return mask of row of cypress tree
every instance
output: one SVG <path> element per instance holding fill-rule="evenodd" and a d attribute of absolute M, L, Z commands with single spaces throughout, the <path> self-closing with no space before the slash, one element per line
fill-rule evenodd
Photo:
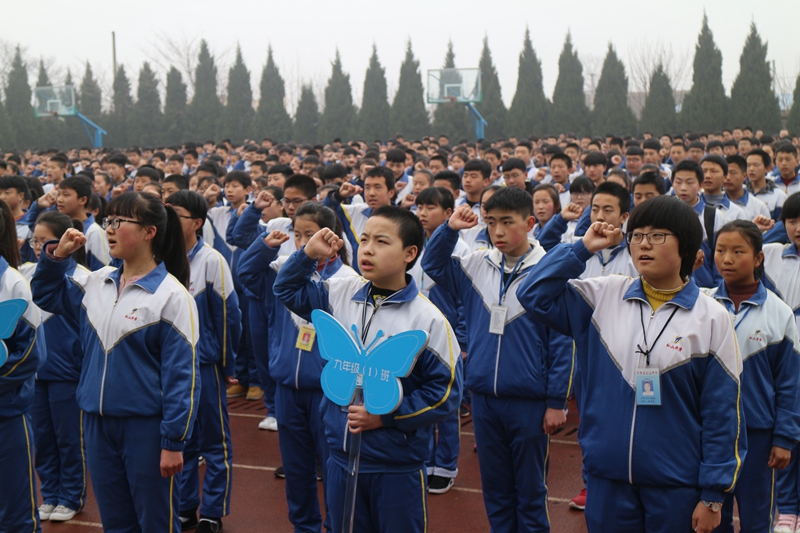
<path fill-rule="evenodd" d="M 267 136 L 280 141 L 323 142 L 336 138 L 386 139 L 401 131 L 408 139 L 430 134 L 446 134 L 452 139 L 473 138 L 472 127 L 466 106 L 436 105 L 431 122 L 426 106 L 420 66 L 408 41 L 394 101 L 389 104 L 386 77 L 374 45 L 366 74 L 361 108 L 354 106 L 350 78 L 344 71 L 337 49 L 325 93 L 322 113 L 311 86 L 303 85 L 294 118 L 285 111 L 285 83 L 276 65 L 270 46 L 260 80 L 260 99 L 254 111 L 250 74 L 238 49 L 228 76 L 226 104 L 218 96 L 217 67 L 206 42 L 202 41 L 195 75 L 193 99 L 187 99 L 187 84 L 174 66 L 167 72 L 163 106 L 157 74 L 146 61 L 139 71 L 136 99 L 132 96 L 132 84 L 124 65 L 118 68 L 114 82 L 111 108 L 102 110 L 100 88 L 89 63 L 76 92 L 81 112 L 107 129 L 106 146 L 153 145 L 177 143 L 190 138 L 199 141 L 227 137 L 235 142 Z M 775 133 L 781 126 L 780 110 L 766 57 L 767 48 L 753 23 L 740 59 L 740 71 L 727 98 L 722 82 L 722 59 L 705 16 L 695 49 L 692 89 L 684 98 L 681 111 L 677 113 L 673 88 L 662 64 L 654 70 L 639 122 L 629 106 L 627 70 L 610 43 L 595 92 L 593 111 L 586 106 L 582 65 L 568 33 L 559 60 L 559 73 L 552 100 L 544 96 L 541 63 L 533 48 L 528 29 L 525 33 L 515 94 L 508 110 L 503 102 L 499 81 L 486 37 L 478 68 L 482 71 L 483 101 L 476 106 L 488 122 L 484 135 L 488 139 L 566 132 L 600 135 L 610 132 L 621 135 L 650 132 L 716 131 L 736 123 Z M 0 107 L 0 146 L 21 148 L 82 145 L 86 137 L 77 119 L 33 118 L 27 68 L 18 49 L 5 88 L 5 102 Z M 786 127 L 800 132 L 800 76 Z M 36 86 L 51 85 L 44 64 L 40 62 Z M 455 54 L 449 42 L 443 68 L 456 67 Z M 64 84 L 74 84 L 69 72 Z"/>

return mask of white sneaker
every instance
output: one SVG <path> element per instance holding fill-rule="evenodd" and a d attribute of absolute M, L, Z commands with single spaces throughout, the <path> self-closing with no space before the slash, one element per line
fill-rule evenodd
<path fill-rule="evenodd" d="M 72 519 L 77 513 L 77 511 L 68 508 L 62 505 L 58 505 L 52 512 L 50 515 L 50 521 L 67 521 Z"/>
<path fill-rule="evenodd" d="M 792 515 L 780 513 L 777 520 L 776 527 L 774 529 L 774 533 L 795 533 L 798 517 L 797 515 Z"/>
<path fill-rule="evenodd" d="M 50 504 L 44 504 L 38 508 L 40 520 L 44 521 L 50 519 L 52 513 L 56 507 Z"/>
<path fill-rule="evenodd" d="M 278 430 L 278 426 L 276 418 L 271 416 L 268 416 L 258 424 L 258 429 L 265 430 L 277 432 Z"/>

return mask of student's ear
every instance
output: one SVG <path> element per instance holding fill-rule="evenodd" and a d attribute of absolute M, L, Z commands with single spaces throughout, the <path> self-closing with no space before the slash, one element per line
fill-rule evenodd
<path fill-rule="evenodd" d="M 527 228 L 527 232 L 533 231 L 532 230 L 536 222 L 535 217 L 531 215 L 530 217 L 529 215 L 526 221 Z"/>
<path fill-rule="evenodd" d="M 192 229 L 196 232 L 197 232 L 202 228 L 204 224 L 202 220 L 200 219 L 193 219 L 192 222 Z"/>
<path fill-rule="evenodd" d="M 756 255 L 754 263 L 754 267 L 757 269 L 763 265 L 764 261 L 764 255 L 763 250 Z"/>
<path fill-rule="evenodd" d="M 153 240 L 155 237 L 157 232 L 157 228 L 154 226 L 146 226 L 145 229 L 146 233 L 144 239 L 146 241 Z"/>
<path fill-rule="evenodd" d="M 408 264 L 412 262 L 417 256 L 419 251 L 416 245 L 405 247 L 404 252 L 404 263 Z"/>
<path fill-rule="evenodd" d="M 449 208 L 444 211 L 444 214 L 447 219 L 449 219 L 452 215 L 453 211 L 454 210 Z"/>
<path fill-rule="evenodd" d="M 621 225 L 625 224 L 628 219 L 630 215 L 630 213 L 625 213 L 620 217 Z"/>

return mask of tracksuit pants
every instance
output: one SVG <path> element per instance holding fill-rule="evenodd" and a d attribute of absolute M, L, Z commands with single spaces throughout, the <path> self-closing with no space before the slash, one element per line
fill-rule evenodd
<path fill-rule="evenodd" d="M 0 416 L 0 470 L 3 480 L 0 484 L 0 533 L 41 533 L 41 528 L 36 500 L 36 480 L 34 470 L 34 437 L 31 426 L 31 417 L 29 413 L 6 417 Z"/>
<path fill-rule="evenodd" d="M 327 464 L 329 453 L 324 431 L 324 425 L 319 412 L 319 406 L 324 394 L 321 390 L 301 390 L 278 383 L 275 396 L 278 425 L 279 444 L 285 476 L 285 488 L 290 520 L 296 532 L 318 533 L 323 525 L 319 503 L 316 467 L 318 460 L 323 466 Z M 330 531 L 329 518 L 326 519 L 325 530 Z M 327 481 L 323 475 L 323 487 Z M 330 516 L 326 507 L 326 517 Z"/>
<path fill-rule="evenodd" d="M 545 434 L 542 423 L 546 409 L 546 401 L 511 397 L 496 397 L 473 391 L 472 406 L 473 420 L 485 507 L 493 533 L 530 532 L 550 532 L 547 481 L 549 458 L 549 436 Z"/>
<path fill-rule="evenodd" d="M 61 505 L 76 511 L 82 510 L 85 501 L 88 479 L 86 469 L 86 459 L 81 428 L 82 414 L 76 399 L 77 381 L 58 381 L 36 380 L 34 402 L 31 414 L 36 445 L 35 460 L 36 469 L 41 483 L 41 491 L 44 503 L 56 506 Z"/>
<path fill-rule="evenodd" d="M 254 298 L 246 297 L 247 301 L 241 308 L 248 308 L 247 317 L 243 316 L 243 326 L 247 322 L 247 328 L 252 340 L 252 354 L 250 358 L 255 369 L 250 372 L 258 376 L 258 385 L 264 390 L 264 402 L 269 416 L 276 416 L 275 399 L 276 382 L 270 377 L 269 366 L 269 356 L 268 351 L 269 341 L 266 310 L 263 301 Z M 237 369 L 239 356 L 237 351 Z"/>
<path fill-rule="evenodd" d="M 119 417 L 103 416 L 84 412 L 84 432 L 88 465 L 104 531 L 108 533 L 140 533 L 180 531 L 179 510 L 180 474 L 166 478 L 162 478 L 160 469 L 161 451 L 160 417 Z"/>
<path fill-rule="evenodd" d="M 790 462 L 786 469 L 780 470 L 776 472 L 776 482 L 777 508 L 780 513 L 798 515 L 800 514 L 800 461 L 798 461 L 797 454 L 800 453 L 800 445 L 795 444 L 793 448 Z M 748 448 L 748 458 L 750 453 Z"/>
<path fill-rule="evenodd" d="M 430 456 L 426 466 L 428 475 L 435 475 L 450 478 L 455 478 L 458 473 L 458 460 L 460 448 L 460 414 L 458 411 L 436 425 L 436 431 L 432 431 Z"/>
<path fill-rule="evenodd" d="M 195 424 L 191 436 L 187 441 L 184 451 L 184 468 L 181 473 L 180 496 L 180 511 L 193 511 L 200 507 L 200 514 L 207 517 L 220 518 L 228 515 L 230 511 L 231 485 L 233 470 L 233 451 L 223 376 L 218 366 L 214 364 L 200 364 L 201 389 Z M 201 454 L 205 459 L 206 467 L 202 485 L 202 505 L 201 502 L 198 458 Z"/>

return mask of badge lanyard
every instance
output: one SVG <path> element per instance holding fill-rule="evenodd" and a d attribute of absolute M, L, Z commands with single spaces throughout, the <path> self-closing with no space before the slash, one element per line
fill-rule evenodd
<path fill-rule="evenodd" d="M 639 343 L 637 345 L 637 349 L 635 353 L 645 355 L 646 359 L 646 365 L 650 367 L 650 354 L 653 348 L 650 347 L 646 337 L 646 330 L 643 318 L 643 309 L 641 301 L 639 302 L 640 312 L 640 317 L 645 346 L 649 347 L 644 351 Z M 671 321 L 678 309 L 678 306 L 675 306 L 671 314 L 654 341 L 653 346 L 654 348 L 656 346 L 658 341 Z"/>
<path fill-rule="evenodd" d="M 526 254 L 521 257 L 512 271 L 506 283 L 503 282 L 503 276 L 505 273 L 505 254 L 502 254 L 499 300 L 498 304 L 503 305 L 503 299 L 508 289 L 518 273 L 522 265 L 524 256 L 531 252 L 532 246 L 530 246 Z"/>
<path fill-rule="evenodd" d="M 362 344 L 365 344 L 369 329 L 372 321 L 377 312 L 381 307 L 385 303 L 404 289 L 400 289 L 374 305 L 374 310 L 368 321 L 366 319 L 366 313 L 368 301 L 371 294 L 371 290 L 369 291 L 364 301 L 364 306 L 362 312 Z"/>

